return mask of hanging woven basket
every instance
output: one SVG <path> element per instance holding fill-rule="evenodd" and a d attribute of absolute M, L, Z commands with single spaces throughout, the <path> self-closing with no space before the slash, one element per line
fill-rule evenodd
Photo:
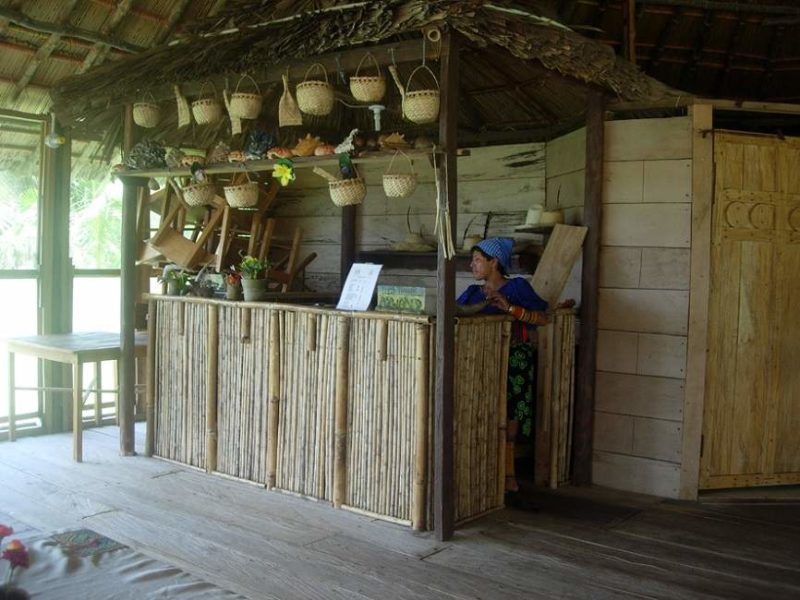
<path fill-rule="evenodd" d="M 258 183 L 250 180 L 249 174 L 245 171 L 247 182 L 242 184 L 225 186 L 224 191 L 225 198 L 229 206 L 233 208 L 246 208 L 255 206 L 258 201 Z"/>
<path fill-rule="evenodd" d="M 329 181 L 329 191 L 332 202 L 337 206 L 341 207 L 361 204 L 366 195 L 366 186 L 364 180 L 360 177 L 355 177 L 357 178 Z"/>
<path fill-rule="evenodd" d="M 187 186 L 182 189 L 183 198 L 187 205 L 194 207 L 201 207 L 211 204 L 216 194 L 216 185 L 209 183 L 204 183 L 200 184 L 195 184 Z"/>
<path fill-rule="evenodd" d="M 161 112 L 159 105 L 156 102 L 151 92 L 148 95 L 151 101 L 143 101 L 134 103 L 133 108 L 133 119 L 135 124 L 144 128 L 152 128 L 157 126 L 160 120 Z"/>
<path fill-rule="evenodd" d="M 222 118 L 223 110 L 222 104 L 216 97 L 216 91 L 212 82 L 207 81 L 202 84 L 200 90 L 200 98 L 191 103 L 191 108 L 194 119 L 200 125 L 214 124 Z M 207 97 L 203 97 L 203 89 L 210 84 L 212 90 L 211 95 Z"/>
<path fill-rule="evenodd" d="M 383 189 L 388 198 L 405 198 L 411 196 L 414 192 L 417 186 L 417 176 L 414 171 L 412 160 L 404 153 L 398 150 L 393 156 L 382 178 Z M 409 173 L 390 173 L 393 163 L 398 154 L 401 154 L 408 160 L 410 171 Z"/>
<path fill-rule="evenodd" d="M 304 113 L 317 116 L 324 116 L 330 114 L 333 108 L 334 98 L 333 87 L 328 81 L 327 71 L 326 73 L 324 66 L 319 63 L 314 63 L 306 72 L 303 82 L 299 83 L 296 88 L 296 98 L 299 109 Z M 321 70 L 325 80 L 309 80 L 308 78 L 311 71 L 316 68 Z"/>
<path fill-rule="evenodd" d="M 364 102 L 378 102 L 382 100 L 386 91 L 386 79 L 382 74 L 377 61 L 371 52 L 367 52 L 362 58 L 359 63 L 356 70 L 355 75 L 351 77 L 349 82 L 351 93 L 356 100 Z M 364 61 L 367 57 L 371 58 L 376 70 L 377 75 L 358 75 Z"/>
<path fill-rule="evenodd" d="M 438 118 L 440 105 L 440 91 L 438 81 L 432 70 L 426 65 L 420 65 L 413 70 L 409 77 L 405 90 L 402 102 L 403 115 L 409 120 L 418 124 L 422 124 L 435 122 Z M 412 79 L 417 72 L 422 69 L 427 70 L 433 78 L 436 85 L 436 89 L 428 89 L 413 91 L 409 91 Z"/>
<path fill-rule="evenodd" d="M 250 75 L 243 75 L 239 80 L 233 94 L 231 94 L 229 102 L 229 113 L 232 118 L 245 119 L 255 119 L 259 116 L 262 106 L 263 98 L 257 83 Z M 254 85 L 257 93 L 241 92 L 239 90 L 241 84 L 244 79 L 249 79 Z"/>

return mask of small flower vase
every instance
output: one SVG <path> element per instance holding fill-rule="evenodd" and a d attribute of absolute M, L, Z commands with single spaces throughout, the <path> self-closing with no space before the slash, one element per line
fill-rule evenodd
<path fill-rule="evenodd" d="M 0 600 L 30 600 L 30 595 L 26 591 L 10 583 L 0 585 Z"/>
<path fill-rule="evenodd" d="M 267 279 L 241 279 L 244 301 L 257 301 L 262 300 L 265 298 L 267 291 Z"/>
<path fill-rule="evenodd" d="M 167 284 L 166 294 L 170 296 L 180 296 L 180 287 L 178 281 L 170 280 Z"/>
<path fill-rule="evenodd" d="M 242 288 L 238 282 L 234 284 L 228 283 L 226 285 L 226 299 L 234 301 L 241 300 L 242 294 Z"/>

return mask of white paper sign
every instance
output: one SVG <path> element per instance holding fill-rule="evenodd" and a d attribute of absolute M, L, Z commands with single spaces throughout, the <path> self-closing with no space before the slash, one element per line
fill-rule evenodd
<path fill-rule="evenodd" d="M 367 263 L 354 263 L 351 268 L 347 278 L 338 304 L 336 308 L 340 310 L 365 311 L 368 309 L 373 296 L 377 281 L 382 265 Z"/>

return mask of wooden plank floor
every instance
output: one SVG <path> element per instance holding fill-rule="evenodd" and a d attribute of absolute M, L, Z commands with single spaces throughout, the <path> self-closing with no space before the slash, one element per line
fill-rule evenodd
<path fill-rule="evenodd" d="M 800 495 L 787 494 L 776 501 L 755 497 L 745 500 L 723 496 L 700 504 L 674 502 L 595 488 L 537 492 L 538 512 L 505 509 L 459 530 L 453 541 L 439 544 L 431 534 L 414 534 L 408 529 L 252 485 L 213 476 L 155 459 L 118 457 L 118 428 L 107 427 L 85 431 L 84 464 L 72 463 L 70 434 L 23 439 L 14 443 L 0 443 L 0 511 L 11 517 L 16 527 L 45 531 L 77 526 L 88 527 L 222 587 L 254 599 L 368 599 L 476 598 L 491 599 L 580 598 L 800 598 Z M 143 428 L 137 428 L 137 448 L 143 448 Z"/>

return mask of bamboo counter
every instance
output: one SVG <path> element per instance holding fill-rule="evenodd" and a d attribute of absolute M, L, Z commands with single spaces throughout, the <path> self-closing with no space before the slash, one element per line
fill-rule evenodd
<path fill-rule="evenodd" d="M 357 313 L 304 305 L 149 296 L 149 325 L 146 453 L 217 473 L 262 484 L 266 487 L 327 501 L 333 505 L 423 529 L 432 529 L 433 400 L 435 323 L 432 317 L 372 312 Z M 455 422 L 454 470 L 457 523 L 470 519 L 503 506 L 505 450 L 505 392 L 510 321 L 501 315 L 461 318 L 456 325 Z"/>

